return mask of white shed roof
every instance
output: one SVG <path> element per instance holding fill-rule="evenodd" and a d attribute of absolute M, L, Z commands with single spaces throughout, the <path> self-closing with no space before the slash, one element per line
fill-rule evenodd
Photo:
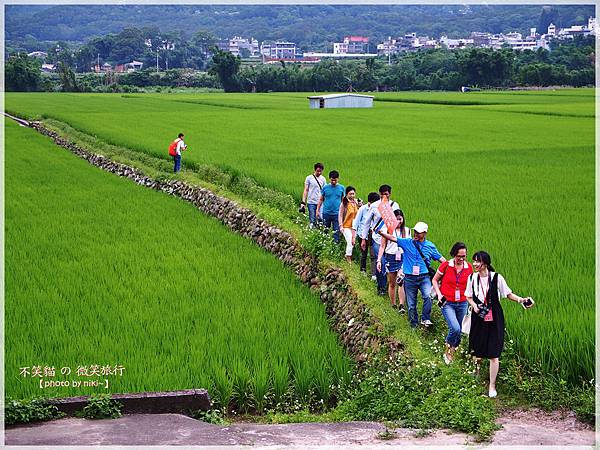
<path fill-rule="evenodd" d="M 311 99 L 326 99 L 344 97 L 351 97 L 370 98 L 374 98 L 374 96 L 365 95 L 349 93 L 343 93 L 339 94 L 332 94 L 316 96 L 310 96 L 306 98 Z"/>

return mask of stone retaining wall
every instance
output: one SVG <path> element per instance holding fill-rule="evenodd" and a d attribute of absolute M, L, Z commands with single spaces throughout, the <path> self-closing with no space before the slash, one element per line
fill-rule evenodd
<path fill-rule="evenodd" d="M 320 271 L 317 259 L 306 252 L 296 240 L 288 233 L 259 218 L 251 211 L 226 198 L 221 197 L 207 189 L 191 185 L 176 180 L 162 181 L 154 180 L 136 169 L 113 161 L 101 155 L 94 154 L 62 137 L 39 122 L 32 122 L 28 125 L 42 134 L 52 138 L 57 145 L 65 148 L 103 170 L 131 179 L 138 184 L 176 196 L 195 205 L 203 212 L 218 219 L 233 231 L 253 240 L 259 246 L 274 254 L 296 273 L 302 281 L 318 292 L 332 323 L 332 327 L 351 356 L 359 363 L 366 361 L 371 353 L 386 345 L 392 354 L 401 349 L 403 345 L 397 341 L 382 337 L 382 326 L 371 314 L 367 307 L 361 303 L 341 270 L 334 268 Z"/>

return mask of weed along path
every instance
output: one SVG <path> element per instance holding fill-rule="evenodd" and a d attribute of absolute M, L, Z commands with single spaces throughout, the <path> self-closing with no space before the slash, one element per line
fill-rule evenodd
<path fill-rule="evenodd" d="M 110 420 L 61 419 L 43 423 L 16 426 L 6 431 L 6 443 L 12 445 L 40 444 L 53 445 L 75 444 L 86 445 L 170 444 L 189 445 L 283 445 L 309 446 L 324 445 L 399 445 L 404 444 L 437 445 L 474 443 L 476 437 L 489 439 L 492 445 L 570 445 L 591 446 L 594 442 L 594 431 L 570 415 L 548 414 L 536 410 L 502 412 L 494 418 L 495 402 L 482 395 L 482 387 L 456 367 L 446 367 L 425 349 L 417 334 L 401 335 L 394 326 L 399 320 L 397 314 L 391 319 L 387 317 L 389 306 L 363 298 L 362 285 L 340 267 L 323 266 L 302 248 L 295 235 L 262 219 L 250 209 L 241 207 L 227 197 L 221 197 L 211 190 L 182 181 L 163 178 L 160 173 L 148 175 L 135 164 L 124 164 L 87 150 L 38 122 L 33 128 L 94 165 L 156 191 L 161 191 L 180 198 L 220 221 L 229 229 L 251 240 L 274 255 L 319 296 L 330 319 L 331 328 L 348 354 L 358 366 L 369 366 L 376 349 L 386 349 L 390 361 L 376 362 L 390 368 L 403 384 L 416 393 L 422 381 L 427 379 L 433 388 L 427 397 L 436 400 L 424 405 L 420 394 L 416 397 L 408 390 L 400 394 L 393 390 L 394 381 L 382 381 L 383 392 L 365 390 L 359 401 L 353 398 L 341 404 L 341 415 L 329 423 L 268 424 L 240 423 L 212 425 L 178 414 L 136 414 Z M 291 361 L 291 369 L 287 368 L 285 360 L 278 362 L 285 376 L 282 383 L 281 399 L 286 399 L 289 380 L 297 380 L 296 392 L 305 387 L 306 395 L 297 397 L 300 402 L 317 392 L 325 402 L 342 392 L 341 385 L 349 383 L 349 364 L 338 348 L 336 339 L 325 334 L 321 341 L 327 343 L 328 367 L 316 367 L 314 373 L 302 373 L 309 361 L 323 360 L 317 354 L 318 346 L 308 346 L 306 351 L 315 351 L 305 360 Z M 214 361 L 215 373 L 224 375 L 224 390 L 211 393 L 223 409 L 243 408 L 238 391 L 234 396 L 226 375 L 230 361 Z M 246 409 L 252 402 L 249 398 L 268 398 L 268 392 L 276 392 L 276 386 L 269 384 L 269 367 L 264 366 L 262 372 L 267 374 L 262 397 L 253 392 L 246 393 Z M 390 429 L 375 420 L 384 420 L 389 417 L 400 418 L 412 428 Z M 199 380 L 192 373 L 185 382 L 209 386 L 212 373 Z M 457 379 L 465 393 L 447 397 Z M 390 402 L 398 409 L 387 409 L 388 394 L 397 396 Z M 149 388 L 138 384 L 125 389 L 142 390 Z M 383 411 L 374 419 L 370 410 L 378 408 Z M 415 412 L 403 417 L 397 413 L 408 409 Z M 338 379 L 340 390 L 332 393 L 331 388 Z M 443 407 L 451 404 L 459 410 L 459 414 Z M 310 328 L 299 333 L 300 337 L 310 335 Z M 252 386 L 257 383 L 247 377 L 245 385 Z M 450 427 L 473 434 L 444 430 Z M 298 304 L 309 302 L 298 294 Z M 65 159 L 60 171 L 72 164 Z M 493 422 L 501 427 L 493 434 Z M 255 353 L 260 357 L 265 350 L 257 349 Z M 273 269 L 273 278 L 280 271 L 278 267 Z M 11 361 L 16 368 L 21 361 Z M 97 179 L 99 187 L 105 180 Z"/>
<path fill-rule="evenodd" d="M 446 430 L 419 430 L 403 428 L 387 428 L 383 424 L 374 422 L 309 423 L 268 425 L 248 423 L 236 423 L 229 425 L 215 425 L 201 422 L 186 416 L 174 414 L 140 415 L 124 416 L 118 419 L 92 420 L 70 418 L 6 429 L 6 445 L 197 445 L 204 446 L 294 446 L 298 448 L 329 446 L 347 447 L 352 446 L 386 447 L 404 445 L 437 446 L 475 444 L 473 436 Z M 578 422 L 572 417 L 545 413 L 538 410 L 525 411 L 511 411 L 500 417 L 498 423 L 503 426 L 485 446 L 510 446 L 514 448 L 551 446 L 588 449 L 594 446 L 595 433 L 591 427 Z"/>

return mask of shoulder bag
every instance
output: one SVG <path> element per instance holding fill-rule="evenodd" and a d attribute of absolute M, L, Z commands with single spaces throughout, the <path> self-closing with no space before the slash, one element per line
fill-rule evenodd
<path fill-rule="evenodd" d="M 436 273 L 436 270 L 432 268 L 428 262 L 427 261 L 420 248 L 413 240 L 413 244 L 418 251 L 424 262 L 428 270 L 428 274 L 430 279 L 433 279 Z"/>
<path fill-rule="evenodd" d="M 471 323 L 471 319 L 472 307 L 469 305 L 467 313 L 463 318 L 461 326 L 461 330 L 463 334 L 469 335 L 470 333 Z M 472 281 L 472 291 L 474 295 L 474 287 L 475 289 L 474 280 L 474 275 L 476 274 L 473 274 Z"/>

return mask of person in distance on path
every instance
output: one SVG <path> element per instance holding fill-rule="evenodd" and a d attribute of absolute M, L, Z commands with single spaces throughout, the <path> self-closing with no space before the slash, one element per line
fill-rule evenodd
<path fill-rule="evenodd" d="M 419 320 L 417 309 L 417 297 L 419 289 L 423 299 L 423 305 L 421 317 L 421 325 L 428 327 L 432 325 L 430 318 L 432 304 L 431 299 L 431 293 L 432 287 L 429 275 L 430 260 L 434 259 L 440 262 L 446 262 L 445 258 L 441 255 L 434 244 L 426 239 L 426 235 L 428 231 L 428 225 L 423 222 L 417 222 L 413 229 L 414 238 L 401 238 L 385 233 L 380 234 L 387 239 L 395 241 L 403 251 L 403 263 L 402 267 L 405 275 L 404 282 L 405 295 L 408 306 L 408 314 L 411 327 L 415 328 L 418 326 Z"/>
<path fill-rule="evenodd" d="M 183 150 L 187 149 L 187 146 L 183 140 L 184 136 L 184 133 L 179 133 L 178 138 L 174 140 L 171 144 L 169 148 L 169 155 L 173 156 L 174 162 L 174 173 L 180 172 L 181 167 L 181 156 Z"/>
<path fill-rule="evenodd" d="M 339 211 L 342 199 L 345 193 L 345 187 L 338 183 L 339 178 L 339 174 L 335 169 L 329 172 L 330 183 L 325 185 L 321 192 L 321 196 L 317 205 L 317 216 L 323 206 L 322 215 L 325 228 L 331 228 L 334 232 L 334 240 L 337 244 L 339 241 Z"/>
<path fill-rule="evenodd" d="M 437 295 L 438 300 L 438 304 L 441 308 L 442 314 L 448 326 L 448 334 L 446 338 L 446 350 L 444 354 L 444 360 L 447 365 L 453 360 L 454 352 L 459 345 L 462 337 L 461 330 L 462 322 L 467 312 L 468 303 L 465 294 L 468 278 L 473 272 L 472 266 L 466 261 L 467 253 L 467 248 L 465 244 L 461 242 L 456 242 L 452 247 L 450 251 L 451 259 L 441 264 L 438 269 L 432 281 L 433 287 Z"/>
<path fill-rule="evenodd" d="M 529 297 L 524 298 L 514 294 L 501 274 L 495 272 L 491 264 L 491 257 L 486 251 L 479 251 L 473 255 L 473 267 L 475 272 L 469 276 L 465 293 L 465 297 L 473 309 L 469 339 L 469 352 L 475 359 L 478 373 L 481 359 L 486 358 L 490 359 L 489 380 L 489 397 L 493 398 L 497 396 L 496 385 L 496 379 L 499 368 L 499 358 L 504 346 L 504 317 L 502 308 L 500 304 L 500 298 L 507 298 L 519 303 L 526 309 L 531 308 L 534 304 L 533 300 Z"/>
<path fill-rule="evenodd" d="M 306 208 L 308 208 L 309 220 L 310 227 L 316 227 L 319 219 L 317 215 L 317 207 L 321 194 L 322 189 L 326 183 L 326 179 L 322 174 L 324 167 L 322 163 L 319 162 L 314 165 L 314 170 L 313 174 L 307 176 L 305 180 L 301 203 L 299 211 L 304 214 Z"/>

